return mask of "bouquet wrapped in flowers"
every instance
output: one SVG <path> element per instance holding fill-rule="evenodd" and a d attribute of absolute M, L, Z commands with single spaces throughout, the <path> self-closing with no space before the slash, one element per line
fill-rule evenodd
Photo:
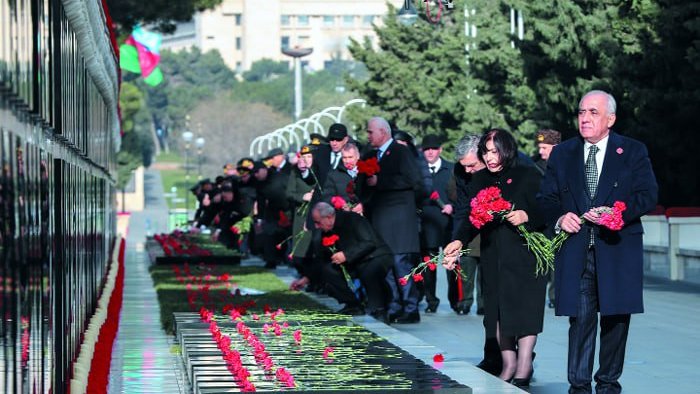
<path fill-rule="evenodd" d="M 514 205 L 502 197 L 500 188 L 493 186 L 480 190 L 470 203 L 471 209 L 469 219 L 475 228 L 479 229 L 493 220 L 496 215 L 502 218 L 514 209 Z M 535 255 L 536 261 L 535 275 L 544 275 L 554 268 L 554 252 L 551 247 L 551 241 L 543 234 L 539 232 L 531 232 L 522 224 L 517 226 L 518 231 L 525 239 L 529 250 Z"/>
<path fill-rule="evenodd" d="M 622 214 L 626 209 L 626 203 L 619 201 L 615 201 L 612 207 L 598 207 L 593 210 L 600 214 L 600 218 L 597 224 L 613 231 L 619 231 L 624 226 L 624 222 L 622 218 Z M 557 253 L 570 234 L 564 231 L 560 231 L 551 241 L 551 248 L 553 253 Z M 580 216 L 581 222 L 585 221 L 584 217 Z"/>
<path fill-rule="evenodd" d="M 424 256 L 422 261 L 407 274 L 399 279 L 399 284 L 403 286 L 407 285 L 409 280 L 413 280 L 415 282 L 420 282 L 424 280 L 423 274 L 426 270 L 435 271 L 440 264 L 441 266 L 445 256 L 441 248 L 437 255 L 429 256 Z M 454 271 L 465 281 L 467 278 L 466 274 L 462 271 L 460 266 L 458 264 Z M 468 253 L 468 249 L 464 249 L 459 252 L 460 257 Z"/>

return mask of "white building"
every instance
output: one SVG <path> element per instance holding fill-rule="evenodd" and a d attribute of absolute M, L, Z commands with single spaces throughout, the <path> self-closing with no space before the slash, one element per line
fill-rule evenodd
<path fill-rule="evenodd" d="M 280 51 L 284 48 L 313 48 L 313 53 L 303 59 L 303 64 L 315 70 L 323 69 L 328 62 L 338 58 L 346 60 L 351 58 L 347 46 L 351 37 L 360 41 L 367 38 L 376 44 L 376 36 L 372 24 L 381 25 L 383 16 L 387 13 L 386 0 L 225 0 L 217 8 L 196 14 L 192 22 L 179 24 L 175 34 L 163 36 L 163 49 L 178 50 L 195 46 L 205 52 L 212 49 L 217 49 L 229 67 L 239 72 L 248 70 L 253 62 L 265 58 L 281 61 L 292 60 Z M 388 0 L 397 8 L 403 5 L 402 0 Z"/>

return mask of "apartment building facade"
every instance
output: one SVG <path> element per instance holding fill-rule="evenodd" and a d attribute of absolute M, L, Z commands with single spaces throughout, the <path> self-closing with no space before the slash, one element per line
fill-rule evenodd
<path fill-rule="evenodd" d="M 218 49 L 229 68 L 238 72 L 248 70 L 253 62 L 265 58 L 292 63 L 290 58 L 282 53 L 283 48 L 313 48 L 313 53 L 303 59 L 303 64 L 313 70 L 323 69 L 334 59 L 347 60 L 351 58 L 347 47 L 351 38 L 361 41 L 368 38 L 376 46 L 377 38 L 372 25 L 381 25 L 387 12 L 386 0 L 231 0 L 224 0 L 222 4 L 212 10 L 198 13 L 191 22 L 179 24 L 176 33 L 163 37 L 163 48 L 175 51 L 195 46 L 205 52 L 212 49 Z M 399 7 L 404 3 L 400 0 L 389 0 L 394 6 Z"/>

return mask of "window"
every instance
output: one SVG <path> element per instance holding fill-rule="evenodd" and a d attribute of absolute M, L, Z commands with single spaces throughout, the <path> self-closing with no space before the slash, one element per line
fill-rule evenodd
<path fill-rule="evenodd" d="M 242 67 L 242 63 L 239 61 L 237 62 L 236 63 L 236 71 L 237 73 L 241 73 L 243 71 Z"/>
<path fill-rule="evenodd" d="M 354 26 L 354 16 L 352 15 L 344 15 L 343 18 L 343 26 L 347 27 L 351 27 Z"/>
<path fill-rule="evenodd" d="M 323 18 L 323 25 L 326 26 L 333 26 L 335 23 L 335 16 L 331 15 L 325 15 Z"/>
<path fill-rule="evenodd" d="M 374 20 L 374 15 L 364 15 L 362 19 L 362 22 L 363 26 L 367 27 L 371 26 Z"/>
<path fill-rule="evenodd" d="M 298 36 L 297 42 L 299 47 L 308 47 L 310 44 L 310 37 L 308 36 Z"/>
<path fill-rule="evenodd" d="M 308 71 L 309 63 L 310 62 L 306 60 L 302 60 L 304 61 L 301 61 L 301 65 L 302 69 Z"/>
<path fill-rule="evenodd" d="M 242 14 L 235 14 L 235 24 L 236 26 L 240 26 L 242 21 Z"/>
<path fill-rule="evenodd" d="M 308 26 L 309 24 L 309 16 L 307 15 L 298 15 L 297 18 L 297 24 L 300 26 Z"/>
<path fill-rule="evenodd" d="M 280 20 L 281 25 L 284 26 L 289 26 L 290 24 L 290 16 L 288 15 L 281 15 Z"/>
<path fill-rule="evenodd" d="M 241 50 L 242 45 L 241 41 L 241 37 L 236 37 L 235 42 L 236 48 L 237 50 Z"/>
<path fill-rule="evenodd" d="M 281 44 L 281 49 L 288 49 L 290 44 L 290 37 L 288 36 L 282 36 L 281 39 L 280 46 Z"/>

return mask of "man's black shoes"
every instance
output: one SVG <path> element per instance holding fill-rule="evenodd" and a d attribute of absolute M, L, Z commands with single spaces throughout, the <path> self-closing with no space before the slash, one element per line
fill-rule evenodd
<path fill-rule="evenodd" d="M 402 324 L 410 324 L 419 323 L 420 321 L 420 316 L 418 312 L 416 311 L 417 312 L 408 313 L 404 313 L 394 319 L 391 323 Z"/>

